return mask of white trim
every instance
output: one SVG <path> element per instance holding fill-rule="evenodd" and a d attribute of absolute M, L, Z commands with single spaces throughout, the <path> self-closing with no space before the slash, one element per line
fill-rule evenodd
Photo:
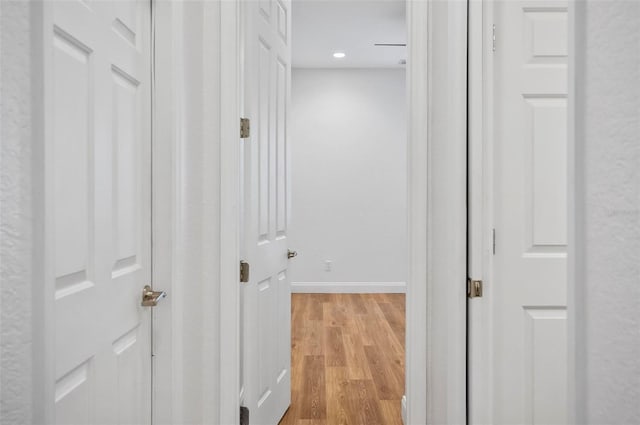
<path fill-rule="evenodd" d="M 430 46 L 431 12 L 432 2 L 407 1 L 407 12 L 408 55 L 407 62 L 408 126 L 408 179 L 408 273 L 406 307 L 406 352 L 405 371 L 406 392 L 403 397 L 406 407 L 405 424 L 427 424 L 427 336 L 430 332 L 429 327 L 431 321 L 427 318 L 430 301 L 427 297 L 428 267 L 430 260 L 428 246 L 429 203 L 428 198 L 430 181 L 429 176 L 429 146 L 424 141 L 429 139 L 430 112 L 429 107 L 429 96 L 431 83 L 430 66 L 431 44 Z"/>
<path fill-rule="evenodd" d="M 466 208 L 467 14 L 467 2 L 429 2 L 411 1 L 407 4 L 409 41 L 408 84 L 410 118 L 409 125 L 409 275 L 407 289 L 407 358 L 406 362 L 407 390 L 407 424 L 466 423 Z"/>
<path fill-rule="evenodd" d="M 34 42 L 32 46 L 33 51 L 31 57 L 35 59 L 32 68 L 34 81 L 38 81 L 39 85 L 32 95 L 32 99 L 41 99 L 43 104 L 33 103 L 34 113 L 32 120 L 34 132 L 34 164 L 33 183 L 34 205 L 38 205 L 33 218 L 34 248 L 34 281 L 32 299 L 34 311 L 40 311 L 38 321 L 34 321 L 34 329 L 42 329 L 40 334 L 34 334 L 34 373 L 33 378 L 34 410 L 33 423 L 53 423 L 55 419 L 55 403 L 53 395 L 55 391 L 55 320 L 55 289 L 54 280 L 49 278 L 53 275 L 53 265 L 49 253 L 53 251 L 52 239 L 47 235 L 47 229 L 52 228 L 52 215 L 46 211 L 52 200 L 49 143 L 49 136 L 52 132 L 51 111 L 53 107 L 52 98 L 52 73 L 48 71 L 53 67 L 53 49 L 50 37 L 53 26 L 53 5 L 49 2 L 36 2 L 31 4 L 31 8 Z"/>
<path fill-rule="evenodd" d="M 485 424 L 492 423 L 493 402 L 492 391 L 493 385 L 492 381 L 491 344 L 491 321 L 492 293 L 490 289 L 493 278 L 493 136 L 493 53 L 492 48 L 493 0 L 471 0 L 470 5 L 470 34 L 469 38 L 470 60 L 470 92 L 469 119 L 472 124 L 469 135 L 470 139 L 470 150 L 475 150 L 477 155 L 470 164 L 474 172 L 479 174 L 480 184 L 472 189 L 481 193 L 481 198 L 476 198 L 479 228 L 472 229 L 477 238 L 481 238 L 480 250 L 476 245 L 475 250 L 470 253 L 476 261 L 469 268 L 471 278 L 483 280 L 484 290 L 483 298 L 469 300 L 468 351 L 468 406 L 469 424 Z"/>
<path fill-rule="evenodd" d="M 240 183 L 241 179 L 239 126 L 241 98 L 240 81 L 242 51 L 240 45 L 240 31 L 241 25 L 240 2 L 220 1 L 220 32 L 221 36 L 220 65 L 220 115 L 221 119 L 220 140 L 220 242 L 219 246 L 220 260 L 220 288 L 218 325 L 220 334 L 219 357 L 220 379 L 218 392 L 220 413 L 219 424 L 234 424 L 239 422 L 240 401 L 239 396 L 240 359 L 239 276 L 240 246 Z"/>
<path fill-rule="evenodd" d="M 576 112 L 577 98 L 579 94 L 576 90 L 576 68 L 579 49 L 584 50 L 584 42 L 577 34 L 577 24 L 586 20 L 586 6 L 582 2 L 568 1 L 568 76 L 567 143 L 567 184 L 568 202 L 567 221 L 568 225 L 567 240 L 568 245 L 567 254 L 567 343 L 568 347 L 567 360 L 568 369 L 567 374 L 567 424 L 576 425 L 587 422 L 583 411 L 578 411 L 578 399 L 586 399 L 586 379 L 583 372 L 580 368 L 579 358 L 581 350 L 585 350 L 584 345 L 580 345 L 580 322 L 586 317 L 583 306 L 580 302 L 582 294 L 579 289 L 579 284 L 585 281 L 584 269 L 577 269 L 577 257 L 584 258 L 584 248 L 587 244 L 583 235 L 578 231 L 584 229 L 584 217 L 577 212 L 576 205 L 585 205 L 583 193 L 585 171 L 581 163 L 577 161 L 578 156 L 582 154 L 584 147 L 576 142 Z"/>
<path fill-rule="evenodd" d="M 406 293 L 406 282 L 291 282 L 291 293 L 350 293 L 354 294 L 363 293 Z"/>
<path fill-rule="evenodd" d="M 182 76 L 178 58 L 182 39 L 182 9 L 179 4 L 153 0 L 152 7 L 155 49 L 154 60 L 153 102 L 152 179 L 152 256 L 153 260 L 152 281 L 154 287 L 166 291 L 169 295 L 164 306 L 152 312 L 154 334 L 163 329 L 162 338 L 153 338 L 153 375 L 152 404 L 154 425 L 171 424 L 182 418 L 184 400 L 182 392 L 170 388 L 182 388 L 182 353 L 174 347 L 182 344 L 183 311 L 182 288 L 172 283 L 178 280 L 179 264 L 177 254 L 183 247 L 179 244 L 180 223 L 183 219 L 180 206 L 181 201 L 178 176 L 180 175 L 181 159 L 179 154 L 181 117 L 183 106 L 180 87 Z"/>

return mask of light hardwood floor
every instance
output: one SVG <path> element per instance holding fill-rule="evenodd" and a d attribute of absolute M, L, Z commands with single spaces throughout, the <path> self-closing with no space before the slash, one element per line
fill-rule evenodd
<path fill-rule="evenodd" d="M 292 403 L 279 425 L 393 425 L 402 423 L 400 405 L 404 391 L 405 327 L 405 294 L 292 294 Z"/>

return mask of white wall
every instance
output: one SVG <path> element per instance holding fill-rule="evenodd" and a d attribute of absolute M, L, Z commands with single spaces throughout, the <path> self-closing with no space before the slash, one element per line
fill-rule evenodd
<path fill-rule="evenodd" d="M 572 230 L 569 310 L 573 391 L 573 424 L 640 424 L 640 1 L 577 1 L 574 7 L 575 45 L 575 98 L 574 185 L 573 210 L 575 217 Z"/>
<path fill-rule="evenodd" d="M 0 423 L 36 423 L 33 415 L 32 378 L 33 369 L 32 354 L 32 328 L 35 322 L 32 306 L 32 280 L 35 274 L 31 267 L 32 249 L 32 171 L 31 161 L 33 149 L 31 97 L 32 93 L 30 43 L 35 34 L 31 33 L 30 3 L 1 1 L 0 6 L 0 191 Z"/>
<path fill-rule="evenodd" d="M 340 291 L 355 283 L 405 283 L 407 269 L 406 116 L 405 69 L 294 69 L 292 73 L 292 123 L 291 127 L 292 191 L 291 248 L 300 254 L 291 264 L 291 274 L 294 290 L 313 290 L 297 286 L 305 283 L 340 283 Z M 331 261 L 331 271 L 326 270 L 326 260 Z"/>

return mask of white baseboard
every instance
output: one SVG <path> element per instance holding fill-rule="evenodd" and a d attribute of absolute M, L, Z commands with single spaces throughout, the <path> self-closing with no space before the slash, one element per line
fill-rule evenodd
<path fill-rule="evenodd" d="M 406 293 L 406 282 L 291 282 L 291 292 L 294 293 Z"/>

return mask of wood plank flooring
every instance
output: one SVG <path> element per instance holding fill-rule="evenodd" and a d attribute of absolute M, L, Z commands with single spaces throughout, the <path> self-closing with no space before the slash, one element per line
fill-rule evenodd
<path fill-rule="evenodd" d="M 405 326 L 405 294 L 292 294 L 292 403 L 279 425 L 401 425 L 401 398 L 404 392 Z"/>

